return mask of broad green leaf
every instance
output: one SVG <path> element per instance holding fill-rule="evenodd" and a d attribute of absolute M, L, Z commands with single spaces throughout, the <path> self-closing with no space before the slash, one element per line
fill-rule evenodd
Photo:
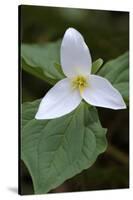
<path fill-rule="evenodd" d="M 61 75 L 62 73 L 62 77 L 66 78 L 65 77 L 65 76 L 62 69 L 61 65 L 59 63 L 55 63 L 55 66 L 57 70 L 58 70 Z"/>
<path fill-rule="evenodd" d="M 129 55 L 127 51 L 126 53 L 125 53 L 117 58 L 110 61 L 106 63 L 103 66 L 98 73 L 99 75 L 104 77 L 108 79 L 113 85 L 116 89 L 118 89 L 127 103 L 128 103 L 129 97 Z"/>
<path fill-rule="evenodd" d="M 101 66 L 102 66 L 103 62 L 104 61 L 100 58 L 98 59 L 92 63 L 92 72 L 93 74 L 97 73 Z"/>
<path fill-rule="evenodd" d="M 22 44 L 21 49 L 21 57 L 22 63 L 21 61 L 22 67 L 23 69 L 28 72 L 41 79 L 46 81 L 51 84 L 55 84 L 56 82 L 64 77 L 62 73 L 57 69 L 57 64 L 60 63 L 60 41 L 58 41 L 54 43 L 43 44 L 45 45 L 34 44 L 30 45 L 26 44 Z"/>
<path fill-rule="evenodd" d="M 96 108 L 92 107 L 88 107 L 83 101 L 76 110 L 69 114 L 63 117 L 51 120 L 35 120 L 34 117 L 39 105 L 40 99 L 31 103 L 24 103 L 22 113 L 23 113 L 22 117 L 21 150 L 21 157 L 28 169 L 31 175 L 33 182 L 35 193 L 46 193 L 62 184 L 63 182 L 79 173 L 83 170 L 88 168 L 94 163 L 96 159 L 99 154 L 105 151 L 107 145 L 106 136 L 106 129 L 102 128 L 99 120 L 98 115 Z"/>

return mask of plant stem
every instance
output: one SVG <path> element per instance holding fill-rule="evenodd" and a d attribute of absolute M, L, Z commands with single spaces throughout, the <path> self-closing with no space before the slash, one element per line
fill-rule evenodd
<path fill-rule="evenodd" d="M 123 164 L 128 165 L 129 163 L 128 155 L 126 153 L 122 152 L 118 149 L 112 145 L 109 145 L 106 152 L 108 154 L 114 158 L 118 161 Z"/>

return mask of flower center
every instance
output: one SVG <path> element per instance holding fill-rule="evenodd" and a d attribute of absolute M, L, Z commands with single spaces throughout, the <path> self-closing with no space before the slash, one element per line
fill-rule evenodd
<path fill-rule="evenodd" d="M 86 77 L 82 76 L 78 76 L 76 77 L 72 80 L 72 84 L 73 88 L 78 88 L 80 92 L 81 93 L 82 93 L 84 89 L 88 86 L 88 83 Z"/>

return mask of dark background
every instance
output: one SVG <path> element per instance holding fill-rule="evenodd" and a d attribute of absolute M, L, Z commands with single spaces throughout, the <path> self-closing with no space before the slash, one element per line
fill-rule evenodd
<path fill-rule="evenodd" d="M 104 62 L 117 57 L 129 49 L 129 13 L 127 12 L 93 10 L 81 9 L 65 8 L 47 7 L 29 6 L 23 5 L 19 7 L 20 43 L 44 43 L 50 41 L 55 41 L 58 39 L 62 38 L 65 31 L 68 27 L 73 27 L 80 31 L 90 49 L 93 61 L 100 57 L 104 60 Z M 129 167 L 128 163 L 129 145 L 129 114 L 128 109 L 126 110 L 113 111 L 108 109 L 98 108 L 100 121 L 101 119 L 102 126 L 108 128 L 107 136 L 109 145 L 105 153 L 101 154 L 93 166 L 65 182 L 61 186 L 50 192 L 60 192 L 83 191 L 105 189 L 129 188 Z M 44 82 L 23 71 L 22 72 L 22 102 L 31 101 L 43 97 L 44 95 L 51 86 Z M 21 162 L 21 176 L 20 180 L 21 192 L 23 194 L 32 194 L 33 190 L 32 181 L 27 169 L 23 162 Z"/>

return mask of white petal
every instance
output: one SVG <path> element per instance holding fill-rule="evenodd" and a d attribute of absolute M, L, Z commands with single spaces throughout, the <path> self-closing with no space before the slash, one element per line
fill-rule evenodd
<path fill-rule="evenodd" d="M 46 95 L 44 97 L 41 102 L 37 113 L 35 117 L 37 119 L 50 119 L 60 117 L 72 111 L 79 105 L 81 101 L 81 97 L 78 90 L 73 90 L 71 86 L 70 81 L 68 78 L 65 78 L 57 83 L 54 87 L 50 89 Z"/>
<path fill-rule="evenodd" d="M 90 53 L 88 48 L 82 36 L 78 31 L 73 28 L 68 28 L 70 29 L 67 29 L 64 35 L 61 46 L 61 63 L 64 74 L 68 77 L 73 77 L 77 75 L 86 75 L 90 74 L 91 70 L 91 66 L 92 64 Z"/>
<path fill-rule="evenodd" d="M 96 106 L 102 107 L 109 108 L 117 110 L 118 109 L 122 109 L 126 108 L 126 105 L 121 95 L 118 90 L 115 89 L 107 79 L 106 81 L 106 79 L 96 75 L 90 75 L 88 79 L 88 88 L 85 89 L 82 94 L 82 98 L 90 104 Z"/>

